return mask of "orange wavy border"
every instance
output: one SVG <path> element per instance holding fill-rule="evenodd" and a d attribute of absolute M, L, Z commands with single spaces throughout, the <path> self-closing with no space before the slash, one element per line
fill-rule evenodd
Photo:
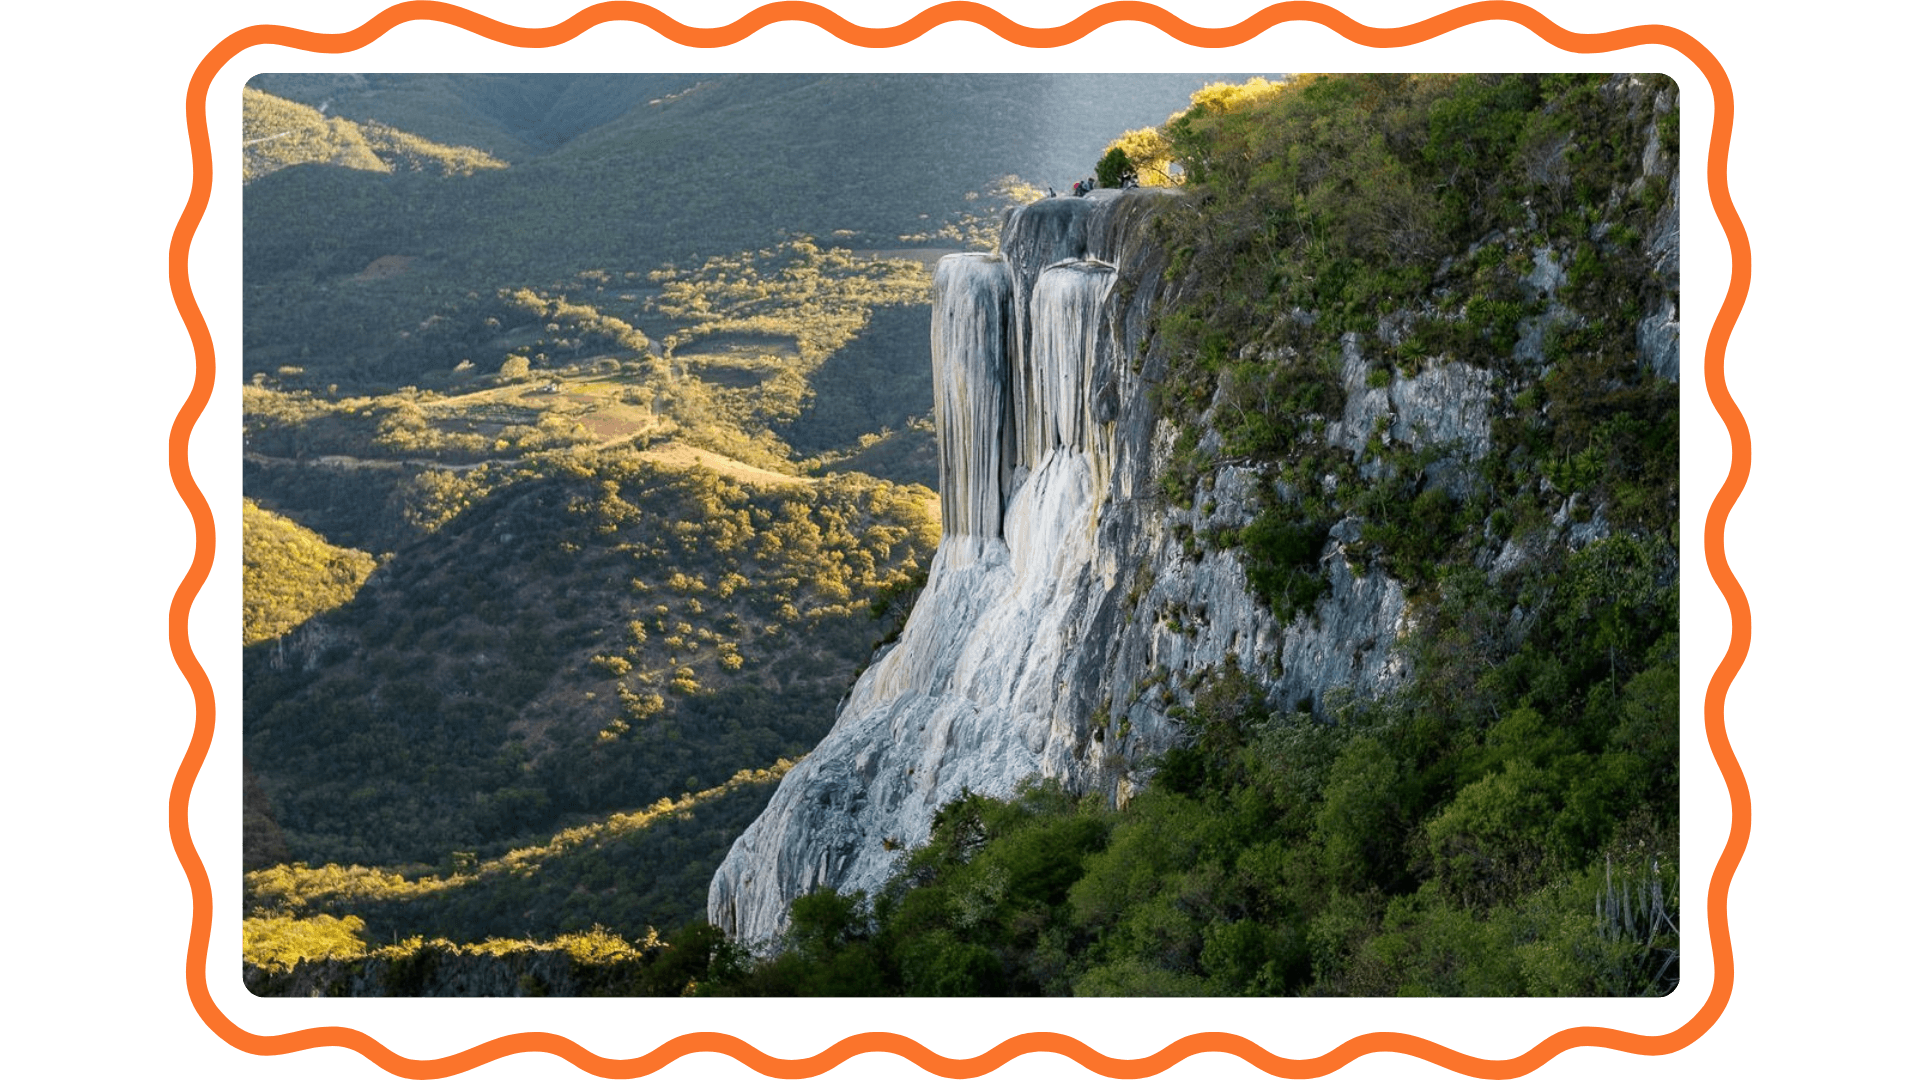
<path fill-rule="evenodd" d="M 1733 959 L 1727 921 L 1727 891 L 1751 833 L 1751 796 L 1725 732 L 1725 698 L 1751 643 L 1751 608 L 1725 557 L 1725 524 L 1751 470 L 1751 434 L 1724 381 L 1725 350 L 1751 283 L 1751 247 L 1728 191 L 1727 166 L 1733 119 L 1732 85 L 1719 61 L 1698 40 L 1669 26 L 1647 25 L 1591 34 L 1567 31 L 1527 5 L 1501 0 L 1469 4 L 1397 29 L 1365 26 L 1324 3 L 1290 2 L 1269 6 L 1232 27 L 1197 27 L 1152 4 L 1128 0 L 1099 5 L 1060 27 L 1029 28 L 978 2 L 942 2 L 893 27 L 861 27 L 816 4 L 786 0 L 763 5 L 724 27 L 690 27 L 643 3 L 598 3 L 549 28 L 518 28 L 438 0 L 410 0 L 388 8 L 351 32 L 326 34 L 273 25 L 250 26 L 223 39 L 198 65 L 189 83 L 185 109 L 193 170 L 191 193 L 169 244 L 169 281 L 197 360 L 195 382 L 169 434 L 169 471 L 195 526 L 196 554 L 169 607 L 168 636 L 173 655 L 195 698 L 195 729 L 169 796 L 169 832 L 193 895 L 186 977 L 190 1001 L 205 1024 L 224 1041 L 248 1053 L 273 1056 L 326 1045 L 352 1049 L 394 1075 L 413 1078 L 445 1077 L 515 1053 L 549 1052 L 598 1077 L 643 1077 L 691 1053 L 721 1053 L 772 1078 L 814 1077 L 861 1053 L 891 1053 L 941 1077 L 978 1077 L 1026 1053 L 1055 1053 L 1107 1078 L 1153 1076 L 1197 1053 L 1227 1053 L 1277 1077 L 1321 1077 L 1367 1054 L 1389 1052 L 1414 1056 L 1470 1077 L 1503 1078 L 1525 1075 L 1568 1049 L 1591 1046 L 1644 1055 L 1669 1054 L 1694 1042 L 1720 1018 L 1732 993 Z M 211 511 L 188 467 L 188 438 L 211 396 L 215 369 L 211 335 L 189 287 L 189 247 L 209 201 L 213 173 L 205 104 L 212 80 L 239 52 L 257 45 L 279 45 L 319 53 L 353 52 L 409 21 L 441 22 L 513 47 L 540 48 L 561 44 L 604 22 L 636 22 L 681 45 L 709 49 L 734 44 L 776 22 L 808 22 L 851 44 L 872 49 L 902 45 L 947 22 L 972 22 L 1023 48 L 1050 48 L 1069 44 L 1112 22 L 1143 22 L 1190 46 L 1237 46 L 1284 22 L 1317 23 L 1362 46 L 1392 48 L 1415 44 L 1481 21 L 1515 22 L 1564 52 L 1597 53 L 1650 44 L 1671 47 L 1696 65 L 1712 88 L 1714 107 L 1707 166 L 1710 200 L 1731 247 L 1731 282 L 1708 337 L 1704 375 L 1708 393 L 1731 438 L 1730 473 L 1710 505 L 1704 532 L 1706 561 L 1732 615 L 1731 641 L 1707 688 L 1705 729 L 1731 798 L 1732 825 L 1710 880 L 1706 907 L 1715 978 L 1702 1008 L 1681 1027 L 1659 1036 L 1599 1027 L 1565 1028 L 1511 1059 L 1483 1059 L 1419 1037 L 1387 1031 L 1355 1036 L 1318 1058 L 1286 1059 L 1239 1035 L 1218 1032 L 1189 1035 L 1144 1058 L 1112 1058 L 1058 1032 L 1016 1035 L 975 1058 L 947 1058 L 904 1036 L 880 1031 L 849 1036 L 810 1058 L 771 1057 L 739 1037 L 708 1031 L 677 1036 L 638 1058 L 608 1059 L 552 1033 L 520 1031 L 441 1058 L 409 1059 L 353 1027 L 318 1027 L 276 1035 L 254 1035 L 227 1017 L 213 1001 L 205 975 L 211 928 L 211 884 L 188 830 L 188 799 L 211 742 L 215 716 L 214 691 L 187 638 L 189 612 L 212 564 L 215 540 Z"/>

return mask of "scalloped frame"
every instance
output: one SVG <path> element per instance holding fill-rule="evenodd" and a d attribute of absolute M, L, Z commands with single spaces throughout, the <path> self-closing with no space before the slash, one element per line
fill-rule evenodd
<path fill-rule="evenodd" d="M 394 1075 L 412 1078 L 448 1077 L 517 1053 L 549 1053 L 596 1077 L 649 1076 L 690 1054 L 718 1053 L 768 1077 L 816 1077 L 863 1053 L 893 1054 L 938 1077 L 976 1077 L 1027 1054 L 1057 1053 L 1106 1078 L 1155 1076 L 1197 1054 L 1225 1053 L 1275 1077 L 1321 1077 L 1370 1054 L 1401 1053 L 1467 1076 L 1500 1079 L 1528 1074 L 1570 1049 L 1595 1046 L 1640 1055 L 1667 1055 L 1694 1043 L 1720 1019 L 1731 996 L 1734 970 L 1726 904 L 1732 879 L 1751 837 L 1751 794 L 1727 736 L 1724 703 L 1751 645 L 1751 608 L 1725 557 L 1725 526 L 1751 471 L 1751 432 L 1725 383 L 1725 351 L 1751 285 L 1751 245 L 1727 189 L 1734 95 L 1726 70 L 1700 41 L 1668 25 L 1644 25 L 1597 33 L 1570 32 L 1527 5 L 1504 0 L 1470 3 L 1403 27 L 1370 27 L 1325 4 L 1296 0 L 1268 6 L 1233 26 L 1198 27 L 1153 4 L 1131 0 L 1102 4 L 1057 27 L 1029 27 L 971 0 L 939 3 L 892 27 L 863 27 L 818 4 L 785 0 L 762 5 L 725 26 L 687 26 L 653 7 L 624 0 L 595 4 L 550 27 L 510 25 L 440 0 L 408 0 L 386 9 L 353 30 L 331 35 L 275 25 L 251 25 L 224 38 L 199 62 L 189 82 L 185 102 L 193 185 L 167 252 L 170 289 L 195 353 L 195 381 L 168 434 L 168 473 L 194 524 L 195 554 L 168 608 L 168 646 L 195 699 L 194 731 L 169 793 L 168 832 L 192 894 L 185 983 L 190 1002 L 207 1029 L 233 1047 L 253 1055 L 281 1055 L 319 1047 L 347 1048 Z M 1041 1031 L 1016 1035 L 973 1057 L 949 1058 L 904 1035 L 879 1030 L 850 1035 L 812 1056 L 782 1059 L 741 1038 L 716 1031 L 681 1034 L 634 1058 L 607 1058 L 555 1033 L 529 1031 L 506 1034 L 443 1057 L 410 1058 L 354 1027 L 325 1026 L 267 1035 L 250 1032 L 220 1010 L 206 979 L 213 907 L 210 879 L 189 830 L 189 802 L 214 734 L 216 703 L 211 680 L 193 652 L 188 631 L 190 610 L 212 568 L 215 534 L 212 510 L 188 468 L 189 440 L 214 391 L 213 337 L 192 291 L 188 267 L 192 243 L 209 203 L 214 172 L 206 109 L 209 89 L 222 68 L 248 47 L 276 45 L 317 53 L 351 53 L 407 22 L 438 22 L 511 47 L 545 49 L 606 23 L 636 23 L 679 45 L 713 49 L 737 43 L 778 22 L 806 22 L 857 48 L 883 49 L 905 44 L 946 23 L 972 23 L 1017 46 L 1044 49 L 1071 44 L 1109 23 L 1140 22 L 1190 46 L 1217 48 L 1242 44 L 1283 23 L 1315 23 L 1367 48 L 1411 46 L 1481 22 L 1511 22 L 1564 52 L 1592 54 L 1651 44 L 1671 48 L 1695 65 L 1714 95 L 1705 174 L 1711 205 L 1730 248 L 1730 281 L 1705 343 L 1704 387 L 1730 438 L 1730 468 L 1707 509 L 1702 540 L 1707 567 L 1729 610 L 1729 644 L 1706 685 L 1704 733 L 1729 795 L 1731 819 L 1727 840 L 1709 878 L 1706 907 L 1714 979 L 1701 1008 L 1676 1029 L 1654 1036 L 1595 1026 L 1566 1027 L 1510 1058 L 1481 1058 L 1418 1036 L 1382 1030 L 1352 1037 L 1324 1054 L 1306 1058 L 1279 1057 L 1241 1034 L 1199 1031 L 1140 1058 L 1113 1058 L 1068 1035 Z"/>

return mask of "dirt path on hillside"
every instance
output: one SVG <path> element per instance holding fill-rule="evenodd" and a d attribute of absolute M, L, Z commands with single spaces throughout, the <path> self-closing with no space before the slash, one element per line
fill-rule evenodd
<path fill-rule="evenodd" d="M 497 458 L 467 463 L 445 463 L 433 459 L 411 458 L 389 459 L 384 458 L 370 459 L 346 455 L 329 454 L 305 458 L 276 457 L 249 451 L 243 454 L 243 460 L 251 463 L 278 466 L 297 466 L 351 470 L 395 469 L 408 465 L 438 468 L 457 473 L 467 472 L 485 465 L 511 465 L 520 463 L 524 458 L 501 459 Z"/>
<path fill-rule="evenodd" d="M 672 441 L 642 452 L 642 457 L 672 467 L 702 466 L 720 475 L 742 483 L 761 486 L 781 486 L 818 483 L 817 478 L 784 474 L 756 467 L 724 455 L 676 441 Z"/>
<path fill-rule="evenodd" d="M 727 456 L 677 441 L 671 441 L 639 452 L 642 458 L 672 468 L 701 467 L 740 483 L 764 487 L 816 484 L 819 478 L 788 475 L 757 467 Z M 447 463 L 425 458 L 365 458 L 348 455 L 328 454 L 301 459 L 271 456 L 248 451 L 243 453 L 244 461 L 267 466 L 299 466 L 348 470 L 396 469 L 407 465 L 436 468 L 456 473 L 468 472 L 485 465 L 513 466 L 523 463 L 526 458 L 493 458 L 467 463 Z M 596 449 L 607 449 L 626 440 L 614 439 L 597 445 Z"/>

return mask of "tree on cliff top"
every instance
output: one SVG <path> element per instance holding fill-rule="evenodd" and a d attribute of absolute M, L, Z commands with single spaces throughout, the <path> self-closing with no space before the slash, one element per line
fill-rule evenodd
<path fill-rule="evenodd" d="M 1116 145 L 1111 147 L 1096 165 L 1095 175 L 1101 187 L 1116 188 L 1126 186 L 1127 182 L 1136 178 L 1137 174 L 1125 150 Z"/>

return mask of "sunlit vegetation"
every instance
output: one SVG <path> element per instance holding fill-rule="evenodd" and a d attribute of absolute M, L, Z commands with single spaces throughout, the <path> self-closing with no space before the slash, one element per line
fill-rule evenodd
<path fill-rule="evenodd" d="M 374 559 L 365 552 L 330 545 L 320 535 L 246 500 L 243 506 L 243 641 L 248 645 L 276 638 L 314 616 L 349 602 L 374 569 Z"/>
<path fill-rule="evenodd" d="M 730 970 L 742 963 L 741 954 L 710 927 L 701 922 L 688 927 L 669 941 L 651 932 L 633 939 L 596 927 L 543 940 L 492 938 L 475 943 L 415 936 L 355 953 L 349 950 L 293 967 L 249 964 L 243 971 L 247 987 L 261 996 L 415 996 L 453 992 L 474 996 L 681 996 L 699 994 L 710 970 Z"/>
<path fill-rule="evenodd" d="M 242 90 L 242 179 L 249 182 L 276 170 L 299 164 L 323 164 L 375 172 L 413 171 L 445 176 L 467 176 L 478 170 L 506 168 L 507 163 L 471 146 L 446 146 L 379 123 L 362 124 L 337 116 L 327 116 L 319 110 L 248 87 Z"/>
<path fill-rule="evenodd" d="M 246 918 L 243 924 L 243 955 L 246 963 L 270 972 L 284 972 L 303 962 L 331 959 L 353 959 L 365 954 L 366 944 L 360 932 L 365 929 L 363 921 L 351 915 L 343 919 L 324 914 L 307 918 L 279 915 Z"/>
<path fill-rule="evenodd" d="M 274 457 L 389 456 L 468 464 L 579 442 L 606 444 L 646 435 L 675 436 L 761 468 L 791 472 L 810 464 L 788 441 L 797 440 L 816 466 L 907 430 L 930 393 L 924 326 L 929 279 L 922 261 L 872 258 L 795 236 L 756 251 L 708 259 L 686 270 L 669 265 L 632 278 L 631 291 L 606 294 L 611 272 L 584 273 L 571 283 L 549 288 L 503 290 L 492 299 L 455 302 L 410 333 L 421 356 L 439 356 L 445 367 L 421 372 L 414 384 L 376 395 L 345 396 L 308 368 L 290 364 L 257 376 L 244 392 L 251 451 Z M 568 300 L 569 291 L 594 297 L 591 303 Z M 641 326 L 656 327 L 657 343 Z"/>
<path fill-rule="evenodd" d="M 802 376 L 848 343 L 864 328 L 874 307 L 928 302 L 931 281 L 922 263 L 911 260 L 860 260 L 844 249 L 824 248 L 805 236 L 772 247 L 730 258 L 713 258 L 684 271 L 670 265 L 647 275 L 659 289 L 650 306 L 682 326 L 668 338 L 669 351 L 718 335 L 739 335 L 791 341 L 798 355 Z"/>
<path fill-rule="evenodd" d="M 663 267 L 647 275 L 657 289 L 647 308 L 671 328 L 664 340 L 668 370 L 690 375 L 664 391 L 669 408 L 695 441 L 757 464 L 794 456 L 785 437 L 805 416 L 812 439 L 838 445 L 856 442 L 870 431 L 822 429 L 821 417 L 810 416 L 816 373 L 871 326 L 876 312 L 890 307 L 923 310 L 931 291 L 925 265 L 915 260 L 861 258 L 844 249 L 823 247 L 807 237 L 796 237 L 764 249 L 727 258 L 711 258 L 692 268 Z M 730 431 L 747 440 L 720 441 Z"/>

